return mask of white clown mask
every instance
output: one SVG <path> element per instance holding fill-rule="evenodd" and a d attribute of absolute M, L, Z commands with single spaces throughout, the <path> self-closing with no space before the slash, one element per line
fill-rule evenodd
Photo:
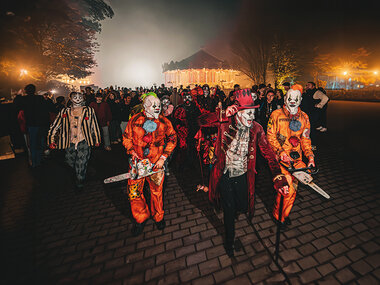
<path fill-rule="evenodd" d="M 149 95 L 144 99 L 144 103 L 143 104 L 144 110 L 148 118 L 151 118 L 158 119 L 159 115 L 161 111 L 161 103 L 159 99 L 151 95 Z"/>
<path fill-rule="evenodd" d="M 290 89 L 287 93 L 285 97 L 285 105 L 288 111 L 293 115 L 297 114 L 298 110 L 299 105 L 300 106 L 302 98 L 301 92 L 298 90 L 296 90 Z"/>
<path fill-rule="evenodd" d="M 191 94 L 186 94 L 184 97 L 184 101 L 186 104 L 190 104 L 191 101 L 192 103 L 192 98 Z"/>
<path fill-rule="evenodd" d="M 252 127 L 254 118 L 255 118 L 255 109 L 243 109 L 245 110 L 238 111 L 236 116 L 243 126 L 248 127 L 248 128 Z"/>
<path fill-rule="evenodd" d="M 85 103 L 84 95 L 81 93 L 75 93 L 70 96 L 70 98 L 72 103 L 72 107 L 74 108 L 83 106 Z"/>
<path fill-rule="evenodd" d="M 170 100 L 166 98 L 164 98 L 163 100 L 162 98 L 161 104 L 162 102 L 162 107 L 163 109 L 167 109 L 170 104 Z"/>
<path fill-rule="evenodd" d="M 205 87 L 203 89 L 203 93 L 205 97 L 208 97 L 210 95 L 210 91 L 209 88 Z"/>

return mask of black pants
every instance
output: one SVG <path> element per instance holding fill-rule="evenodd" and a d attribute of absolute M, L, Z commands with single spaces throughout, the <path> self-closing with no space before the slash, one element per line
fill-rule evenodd
<path fill-rule="evenodd" d="M 224 225 L 226 237 L 226 246 L 231 248 L 234 242 L 235 232 L 235 219 L 237 211 L 242 212 L 247 212 L 248 208 L 248 194 L 247 175 L 245 174 L 237 177 L 229 178 L 228 172 L 223 175 L 220 184 L 221 190 L 221 197 L 222 205 L 224 213 Z"/>

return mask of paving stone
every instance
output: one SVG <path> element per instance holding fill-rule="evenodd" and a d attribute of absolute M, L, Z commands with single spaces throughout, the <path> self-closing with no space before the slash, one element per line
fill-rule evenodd
<path fill-rule="evenodd" d="M 201 285 L 214 284 L 215 282 L 212 275 L 207 275 L 209 276 L 205 276 L 194 280 L 192 282 L 193 285 Z"/>
<path fill-rule="evenodd" d="M 372 267 L 366 262 L 363 260 L 359 260 L 361 261 L 356 262 L 351 265 L 351 268 L 356 272 L 363 276 L 372 271 Z"/>
<path fill-rule="evenodd" d="M 346 283 L 354 279 L 355 277 L 355 276 L 348 268 L 344 268 L 335 274 L 336 278 L 342 283 Z"/>
<path fill-rule="evenodd" d="M 315 268 L 311 268 L 313 269 L 310 269 L 301 273 L 300 274 L 299 276 L 301 281 L 304 283 L 310 283 L 320 278 L 321 276 L 321 275 Z"/>
<path fill-rule="evenodd" d="M 199 264 L 198 266 L 200 271 L 201 275 L 204 276 L 211 273 L 218 271 L 220 269 L 220 265 L 217 257 L 213 259 L 209 260 Z"/>
<path fill-rule="evenodd" d="M 187 268 L 180 271 L 179 270 L 179 274 L 181 282 L 185 282 L 198 278 L 200 275 L 198 268 L 198 266 L 194 265 L 196 266 L 192 266 L 188 267 Z"/>
<path fill-rule="evenodd" d="M 181 269 L 186 268 L 186 258 L 184 257 L 180 258 L 176 258 L 176 259 L 165 264 L 165 273 L 167 274 L 173 272 L 178 271 Z"/>
<path fill-rule="evenodd" d="M 325 276 L 332 272 L 336 270 L 336 268 L 332 265 L 330 263 L 326 263 L 326 264 L 318 266 L 317 269 L 321 274 L 323 276 Z"/>
<path fill-rule="evenodd" d="M 213 273 L 214 278 L 216 283 L 219 284 L 222 282 L 229 280 L 234 278 L 234 274 L 232 269 L 230 266 L 219 271 Z"/>
<path fill-rule="evenodd" d="M 206 255 L 205 251 L 201 251 L 194 254 L 188 255 L 186 258 L 186 262 L 188 266 L 190 266 L 194 264 L 198 264 L 206 260 Z"/>
<path fill-rule="evenodd" d="M 314 267 L 319 263 L 311 256 L 309 256 L 304 258 L 303 258 L 297 261 L 297 262 L 303 270 L 310 269 L 308 268 Z"/>

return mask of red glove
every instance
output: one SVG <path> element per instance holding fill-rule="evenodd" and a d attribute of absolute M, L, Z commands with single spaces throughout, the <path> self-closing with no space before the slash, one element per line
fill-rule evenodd
<path fill-rule="evenodd" d="M 56 149 L 57 145 L 55 143 L 51 143 L 49 146 L 50 149 Z"/>
<path fill-rule="evenodd" d="M 100 145 L 100 143 L 95 143 L 95 147 L 99 147 Z"/>
<path fill-rule="evenodd" d="M 286 175 L 280 174 L 275 177 L 273 181 L 275 190 L 279 192 L 281 194 L 285 196 L 289 193 L 289 185 L 285 176 Z"/>

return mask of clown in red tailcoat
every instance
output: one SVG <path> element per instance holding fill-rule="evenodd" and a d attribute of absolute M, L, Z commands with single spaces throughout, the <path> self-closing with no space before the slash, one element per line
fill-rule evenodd
<path fill-rule="evenodd" d="M 252 216 L 254 209 L 254 201 L 255 181 L 257 148 L 259 148 L 261 153 L 268 163 L 273 176 L 274 187 L 281 193 L 286 193 L 288 190 L 288 185 L 284 175 L 281 174 L 281 170 L 275 155 L 268 142 L 262 127 L 254 121 L 254 112 L 257 107 L 254 104 L 250 89 L 236 90 L 236 94 L 237 105 L 229 106 L 226 111 L 217 110 L 217 112 L 202 115 L 199 120 L 201 126 L 212 127 L 218 127 L 218 133 L 215 151 L 216 161 L 212 170 L 209 185 L 209 197 L 210 201 L 218 203 L 220 200 L 224 213 L 224 224 L 226 236 L 225 248 L 228 255 L 233 257 L 234 251 L 234 240 L 235 232 L 234 227 L 236 212 L 248 212 Z"/>

